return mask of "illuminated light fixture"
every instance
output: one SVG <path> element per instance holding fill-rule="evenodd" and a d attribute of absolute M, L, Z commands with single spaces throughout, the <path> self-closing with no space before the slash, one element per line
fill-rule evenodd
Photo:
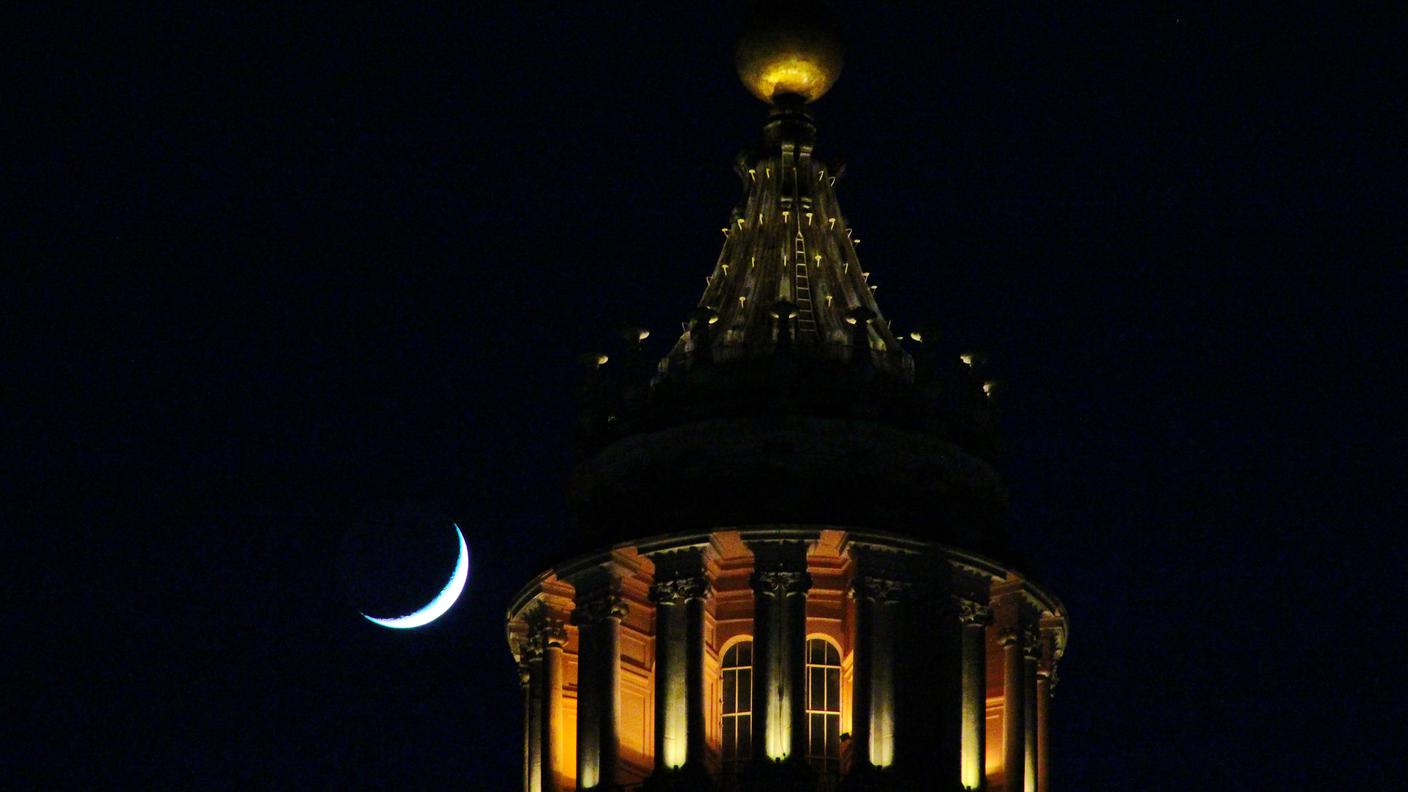
<path fill-rule="evenodd" d="M 756 182 L 756 168 L 749 168 L 747 171 L 752 181 Z"/>
<path fill-rule="evenodd" d="M 722 270 L 724 275 L 727 276 L 729 273 L 729 265 L 725 263 L 721 265 Z"/>
<path fill-rule="evenodd" d="M 721 227 L 721 231 L 726 237 L 730 236 L 730 229 L 726 227 L 722 228 Z"/>
<path fill-rule="evenodd" d="M 909 336 L 913 341 L 917 342 L 922 343 L 923 341 L 922 333 L 917 330 L 909 332 Z"/>
<path fill-rule="evenodd" d="M 643 328 L 639 328 L 637 335 L 637 340 L 642 341 L 646 340 L 650 336 L 651 332 L 650 330 Z"/>
<path fill-rule="evenodd" d="M 741 307 L 746 304 L 747 297 L 744 295 L 739 295 L 738 300 Z"/>
<path fill-rule="evenodd" d="M 833 295 L 828 294 L 825 298 L 827 306 L 830 307 L 833 301 Z"/>
<path fill-rule="evenodd" d="M 974 365 L 975 357 L 972 353 L 964 353 L 959 356 L 962 363 L 971 368 Z"/>
<path fill-rule="evenodd" d="M 708 320 L 708 324 L 711 325 L 716 324 L 719 320 L 718 314 L 711 314 Z"/>
<path fill-rule="evenodd" d="M 819 266 L 822 259 L 822 255 L 820 254 L 815 254 L 814 258 L 818 266 Z"/>
<path fill-rule="evenodd" d="M 790 210 L 783 210 L 782 214 L 784 222 L 788 221 L 790 217 Z"/>
<path fill-rule="evenodd" d="M 806 215 L 808 225 L 810 226 L 812 221 L 813 216 L 813 212 L 807 212 Z"/>
<path fill-rule="evenodd" d="M 862 240 L 859 238 L 855 238 L 851 241 L 853 241 L 853 245 L 858 246 L 860 245 Z"/>
<path fill-rule="evenodd" d="M 738 227 L 741 229 L 745 227 L 746 222 L 744 218 L 739 217 L 737 220 Z"/>
<path fill-rule="evenodd" d="M 874 294 L 878 289 L 878 285 L 870 285 L 870 289 Z"/>
<path fill-rule="evenodd" d="M 984 381 L 982 388 L 985 395 L 991 398 L 998 389 L 998 383 L 994 381 Z"/>
<path fill-rule="evenodd" d="M 833 230 L 836 222 L 836 218 L 832 217 L 834 218 L 829 218 L 828 222 L 829 226 L 829 229 Z"/>
<path fill-rule="evenodd" d="M 605 365 L 609 360 L 609 356 L 605 354 L 598 354 L 595 359 L 598 367 Z"/>

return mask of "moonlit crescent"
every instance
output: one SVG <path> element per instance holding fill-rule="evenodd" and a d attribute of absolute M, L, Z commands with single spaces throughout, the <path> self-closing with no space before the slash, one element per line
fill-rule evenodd
<path fill-rule="evenodd" d="M 469 557 L 466 542 L 458 526 L 454 524 L 459 544 L 458 559 L 453 573 L 449 581 L 439 593 L 428 604 L 413 612 L 402 616 L 389 618 L 377 618 L 362 613 L 367 620 L 384 627 L 398 629 L 416 628 L 428 624 L 446 613 L 453 605 L 462 592 L 467 580 L 469 568 Z"/>

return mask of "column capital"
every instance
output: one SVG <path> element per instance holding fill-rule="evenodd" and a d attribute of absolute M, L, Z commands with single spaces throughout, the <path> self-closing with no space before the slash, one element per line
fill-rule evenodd
<path fill-rule="evenodd" d="M 754 592 L 760 595 L 783 596 L 794 593 L 804 593 L 810 590 L 813 584 L 812 576 L 807 571 L 783 570 L 772 569 L 756 571 L 750 575 L 749 583 Z"/>
<path fill-rule="evenodd" d="M 549 611 L 546 607 L 539 606 L 526 616 L 527 634 L 524 646 L 524 656 L 530 659 L 541 655 L 544 650 L 553 646 L 560 648 L 567 643 L 567 633 L 565 621 Z"/>
<path fill-rule="evenodd" d="M 622 619 L 629 611 L 629 604 L 621 594 L 618 586 L 610 586 L 578 595 L 571 619 L 574 625 L 600 624 L 610 618 Z"/>
<path fill-rule="evenodd" d="M 960 623 L 966 626 L 970 625 L 983 626 L 991 625 L 995 619 L 992 608 L 981 602 L 958 595 L 953 595 L 952 604 Z"/>
<path fill-rule="evenodd" d="M 667 604 L 682 604 L 691 599 L 708 599 L 712 594 L 712 587 L 706 575 L 699 574 L 655 581 L 651 586 L 649 595 L 652 602 Z"/>
<path fill-rule="evenodd" d="M 858 574 L 853 577 L 847 594 L 854 600 L 869 599 L 879 603 L 897 603 L 903 601 L 913 586 L 911 582 L 882 574 Z"/>
<path fill-rule="evenodd" d="M 1037 659 L 1039 652 L 1039 642 L 1037 632 L 1033 627 L 1022 625 L 1014 625 L 1004 628 L 999 634 L 998 639 L 1000 644 L 1005 647 L 1015 645 L 1020 646 L 1024 657 L 1030 659 Z"/>

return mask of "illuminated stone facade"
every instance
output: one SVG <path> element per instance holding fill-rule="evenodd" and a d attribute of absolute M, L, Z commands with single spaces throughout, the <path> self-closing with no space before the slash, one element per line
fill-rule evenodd
<path fill-rule="evenodd" d="M 589 357 L 571 498 L 579 545 L 522 589 L 507 612 L 508 641 L 520 668 L 524 707 L 524 790 L 535 792 L 596 789 L 957 790 L 1048 792 L 1050 699 L 1067 634 L 1066 611 L 1050 593 L 1003 562 L 1006 492 L 992 462 L 997 441 L 980 361 L 913 333 L 903 345 L 875 301 L 875 285 L 858 261 L 856 236 L 835 198 L 839 168 L 813 157 L 816 129 L 803 103 L 807 97 L 775 96 L 760 148 L 737 160 L 744 195 L 725 227 L 723 250 L 682 335 L 662 360 L 647 357 L 635 332 L 623 353 Z M 766 59 L 752 48 L 748 68 Z"/>

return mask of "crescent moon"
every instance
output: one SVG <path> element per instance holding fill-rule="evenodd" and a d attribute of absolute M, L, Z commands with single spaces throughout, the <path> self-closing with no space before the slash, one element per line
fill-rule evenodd
<path fill-rule="evenodd" d="M 462 592 L 467 581 L 469 566 L 469 557 L 467 545 L 461 531 L 456 523 L 455 528 L 459 544 L 458 559 L 453 573 L 449 581 L 444 587 L 428 604 L 413 612 L 402 616 L 387 618 L 377 618 L 363 613 L 364 618 L 383 627 L 398 629 L 408 629 L 424 626 L 445 614 L 454 604 Z"/>

